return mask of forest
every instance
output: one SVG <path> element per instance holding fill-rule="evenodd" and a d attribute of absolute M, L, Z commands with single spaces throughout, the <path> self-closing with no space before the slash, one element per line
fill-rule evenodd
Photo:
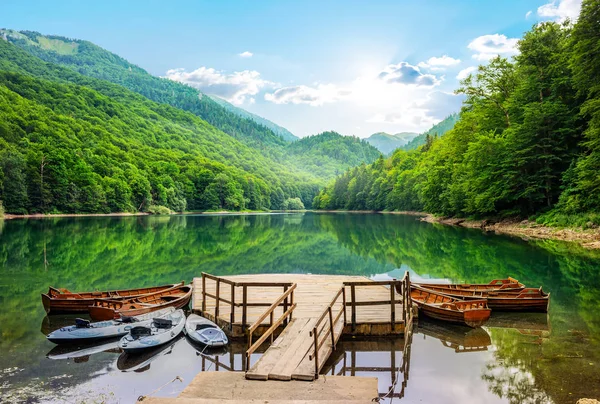
<path fill-rule="evenodd" d="M 489 218 L 517 217 L 532 218 L 543 224 L 595 227 L 600 225 L 600 155 L 600 33 L 598 26 L 600 7 L 597 0 L 585 0 L 579 19 L 575 24 L 546 22 L 535 25 L 518 43 L 519 54 L 511 60 L 497 57 L 462 81 L 457 93 L 464 94 L 466 98 L 458 121 L 452 130 L 440 137 L 427 135 L 424 144 L 414 151 L 398 150 L 387 159 L 381 157 L 371 164 L 363 164 L 347 171 L 325 187 L 315 198 L 313 206 L 322 209 L 423 211 L 442 216 Z"/>
<path fill-rule="evenodd" d="M 311 146 L 299 141 L 292 153 L 285 148 L 289 143 L 265 127 L 232 113 L 205 97 L 212 112 L 203 115 L 201 108 L 180 108 L 156 95 L 157 102 L 143 92 L 152 92 L 151 85 L 157 85 L 157 95 L 170 92 L 169 82 L 152 76 L 140 69 L 132 78 L 144 91 L 133 91 L 120 84 L 118 67 L 127 62 L 105 51 L 96 70 L 92 59 L 84 59 L 86 68 L 103 73 L 98 76 L 117 78 L 110 81 L 84 75 L 71 68 L 44 61 L 10 42 L 0 40 L 0 198 L 7 213 L 17 214 L 38 213 L 99 213 L 144 211 L 156 213 L 174 211 L 297 209 L 310 208 L 314 197 L 325 182 L 355 164 L 374 161 L 379 154 L 373 147 L 356 139 L 339 136 L 336 155 L 327 147 L 329 136 Z M 199 100 L 197 89 L 173 83 L 195 94 L 193 99 Z"/>

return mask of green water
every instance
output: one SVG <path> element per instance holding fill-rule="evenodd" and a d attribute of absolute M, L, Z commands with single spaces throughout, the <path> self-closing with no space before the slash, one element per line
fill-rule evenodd
<path fill-rule="evenodd" d="M 496 317 L 483 331 L 490 337 L 481 350 L 464 352 L 447 341 L 466 339 L 450 329 L 431 334 L 426 325 L 417 328 L 411 343 L 410 374 L 401 402 L 573 402 L 582 397 L 600 398 L 600 255 L 561 242 L 528 242 L 515 238 L 486 234 L 481 231 L 425 224 L 410 216 L 366 214 L 304 214 L 277 215 L 56 218 L 0 221 L 0 397 L 5 401 L 130 402 L 181 375 L 184 381 L 169 384 L 155 394 L 175 397 L 207 363 L 183 338 L 139 368 L 125 366 L 117 349 L 74 359 L 47 359 L 54 346 L 45 340 L 44 333 L 73 318 L 46 317 L 39 296 L 50 285 L 77 290 L 111 289 L 155 285 L 191 279 L 204 271 L 219 275 L 251 273 L 309 273 L 362 275 L 375 278 L 398 277 L 407 269 L 414 280 L 429 278 L 474 282 L 512 276 L 529 285 L 551 292 L 550 315 Z M 370 344 L 355 346 L 347 342 L 327 365 L 331 374 L 351 374 L 343 360 L 367 368 L 408 359 L 398 348 L 373 348 Z M 243 344 L 233 346 L 219 357 L 231 368 L 240 370 Z M 380 377 L 380 392 L 387 391 L 393 377 L 390 373 L 356 372 Z"/>

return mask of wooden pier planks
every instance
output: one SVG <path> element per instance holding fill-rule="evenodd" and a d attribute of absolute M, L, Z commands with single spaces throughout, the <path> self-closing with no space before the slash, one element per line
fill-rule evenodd
<path fill-rule="evenodd" d="M 297 285 L 294 294 L 294 302 L 298 305 L 293 313 L 293 319 L 263 355 L 250 369 L 246 374 L 247 379 L 256 380 L 301 380 L 310 381 L 315 380 L 315 363 L 309 356 L 314 353 L 312 331 L 315 323 L 345 282 L 364 282 L 370 279 L 360 276 L 289 274 L 228 275 L 222 278 L 235 282 L 291 282 Z M 336 343 L 343 332 L 366 335 L 381 335 L 398 334 L 404 332 L 404 325 L 402 321 L 402 306 L 398 298 L 395 305 L 395 327 L 391 329 L 390 322 L 392 311 L 391 304 L 359 306 L 356 311 L 356 327 L 350 326 L 351 306 L 346 307 L 346 316 L 348 321 L 344 327 L 341 320 L 335 327 L 334 334 Z M 221 302 L 218 312 L 218 321 L 235 336 L 244 336 L 244 330 L 242 326 L 242 308 L 236 307 L 232 317 L 230 305 Z M 383 286 L 370 286 L 368 287 L 356 287 L 355 293 L 356 301 L 361 302 L 385 301 L 390 299 L 390 288 Z M 248 302 L 272 303 L 283 293 L 283 289 L 274 287 L 250 287 L 248 291 Z M 318 361 L 320 370 L 334 349 L 329 335 L 319 350 Z M 198 311 L 202 306 L 202 278 L 194 278 L 194 310 Z M 248 307 L 246 313 L 247 324 L 253 324 L 264 312 L 267 307 Z M 222 284 L 218 294 L 222 299 L 231 300 L 232 287 Z M 215 299 L 207 298 L 205 315 L 210 318 L 215 312 Z M 216 282 L 206 282 L 207 292 L 216 295 Z M 236 289 L 235 301 L 240 302 L 241 291 Z M 346 300 L 350 301 L 350 288 L 346 287 Z M 276 315 L 283 312 L 283 308 L 277 308 Z"/>

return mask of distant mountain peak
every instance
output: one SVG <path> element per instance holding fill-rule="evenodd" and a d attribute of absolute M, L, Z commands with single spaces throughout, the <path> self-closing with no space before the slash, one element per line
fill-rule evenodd
<path fill-rule="evenodd" d="M 367 138 L 365 140 L 375 147 L 384 154 L 389 154 L 399 147 L 406 145 L 407 143 L 418 135 L 417 133 L 409 132 L 402 132 L 394 134 L 389 134 L 385 132 L 378 132 L 373 134 Z"/>

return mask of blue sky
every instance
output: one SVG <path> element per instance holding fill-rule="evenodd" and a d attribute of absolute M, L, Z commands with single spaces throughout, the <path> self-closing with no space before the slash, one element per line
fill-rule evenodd
<path fill-rule="evenodd" d="M 379 131 L 394 133 L 404 131 L 421 132 L 460 107 L 460 98 L 452 94 L 461 76 L 498 53 L 508 57 L 514 55 L 516 40 L 538 21 L 577 18 L 581 0 L 510 0 L 494 1 L 472 0 L 436 1 L 156 1 L 10 1 L 3 4 L 0 16 L 0 27 L 36 31 L 92 41 L 157 75 L 181 81 L 213 94 L 280 124 L 300 137 L 328 130 L 364 137 Z"/>

